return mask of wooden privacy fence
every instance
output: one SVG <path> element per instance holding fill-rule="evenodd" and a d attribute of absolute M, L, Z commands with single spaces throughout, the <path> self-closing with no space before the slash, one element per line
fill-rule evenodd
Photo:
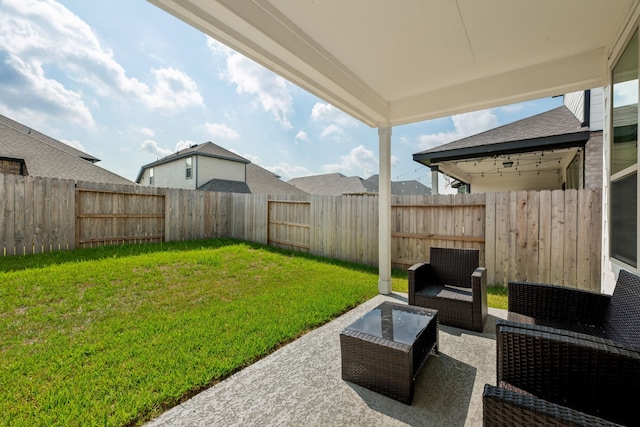
<path fill-rule="evenodd" d="M 378 200 L 377 196 L 311 196 L 307 201 L 293 200 L 269 200 L 268 217 L 268 241 L 270 245 L 297 250 L 325 257 L 341 259 L 353 262 L 375 266 L 378 262 Z"/>
<path fill-rule="evenodd" d="M 74 242 L 75 234 L 75 182 L 71 180 L 64 180 L 6 174 L 0 174 L 0 247 L 1 255 L 18 255 L 71 249 L 75 246 Z"/>
<path fill-rule="evenodd" d="M 395 267 L 408 268 L 416 262 L 428 260 L 430 247 L 471 248 L 478 249 L 480 253 L 480 259 L 484 261 L 486 212 L 485 210 L 485 194 L 463 194 L 455 195 L 421 196 L 397 197 L 392 202 L 392 263 Z"/>
<path fill-rule="evenodd" d="M 107 244 L 160 242 L 164 240 L 165 202 L 165 194 L 159 194 L 156 188 L 148 187 L 115 185 L 111 186 L 88 183 L 79 183 L 75 191 L 75 247 L 90 247 Z"/>
<path fill-rule="evenodd" d="M 600 291 L 601 274 L 602 232 L 602 190 L 584 190 L 494 193 L 486 193 L 486 223 L 485 261 L 495 278 L 489 283 L 505 283 L 509 280 L 515 280 L 562 284 L 568 286 Z"/>
<path fill-rule="evenodd" d="M 77 246 L 116 244 L 123 242 L 173 241 L 221 237 L 231 237 L 374 266 L 378 264 L 378 197 L 370 195 L 352 196 L 313 196 L 305 198 L 270 198 L 265 195 L 219 193 L 135 186 L 117 186 L 0 174 L 0 243 L 3 256 L 71 249 Z M 601 190 L 553 191 L 398 197 L 392 197 L 391 256 L 394 267 L 406 268 L 416 262 L 428 261 L 430 246 L 480 249 L 481 264 L 487 267 L 489 284 L 505 284 L 509 279 L 555 283 L 600 291 L 601 232 L 602 231 Z"/>

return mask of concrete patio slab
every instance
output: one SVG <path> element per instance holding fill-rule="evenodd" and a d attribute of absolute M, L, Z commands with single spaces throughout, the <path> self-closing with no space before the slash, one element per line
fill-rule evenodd
<path fill-rule="evenodd" d="M 385 300 L 406 303 L 406 295 L 395 293 L 388 296 L 379 295 L 331 322 L 307 334 L 252 365 L 149 422 L 147 426 L 404 426 L 482 426 L 482 392 L 485 383 L 495 384 L 495 322 L 497 318 L 506 318 L 506 311 L 489 309 L 489 316 L 482 334 L 441 325 L 439 337 L 440 353 L 436 356 L 431 356 L 418 376 L 412 405 L 406 405 L 354 384 L 342 380 L 339 334 L 345 327 Z"/>

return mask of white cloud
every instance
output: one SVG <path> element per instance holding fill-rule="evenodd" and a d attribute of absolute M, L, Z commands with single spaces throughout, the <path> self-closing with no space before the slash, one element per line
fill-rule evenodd
<path fill-rule="evenodd" d="M 296 143 L 301 142 L 308 142 L 309 140 L 308 134 L 305 131 L 301 130 L 296 134 L 295 139 Z"/>
<path fill-rule="evenodd" d="M 261 165 L 262 164 L 261 160 L 258 156 L 250 154 L 241 155 L 241 157 L 243 157 L 248 160 L 257 165 Z M 236 154 L 240 155 L 237 153 L 236 153 Z"/>
<path fill-rule="evenodd" d="M 366 178 L 373 174 L 378 168 L 378 161 L 373 151 L 366 148 L 362 145 L 359 146 L 352 149 L 349 154 L 341 157 L 339 163 L 323 165 L 323 171 L 326 173 L 334 173 L 338 172 L 348 174 L 354 171 L 359 175 Z"/>
<path fill-rule="evenodd" d="M 229 139 L 237 139 L 240 137 L 239 133 L 235 130 L 229 127 L 224 123 L 206 123 L 205 126 L 207 130 L 212 136 L 216 138 Z"/>
<path fill-rule="evenodd" d="M 149 152 L 157 157 L 165 157 L 175 152 L 172 150 L 160 147 L 156 141 L 150 140 L 145 140 L 142 144 L 140 148 L 143 151 Z"/>
<path fill-rule="evenodd" d="M 150 140 L 145 140 L 141 145 L 140 150 L 148 152 L 159 158 L 167 156 L 176 152 L 192 146 L 197 144 L 195 142 L 188 140 L 181 140 L 177 142 L 174 150 L 170 149 L 161 147 L 156 141 Z"/>
<path fill-rule="evenodd" d="M 346 114 L 329 104 L 317 102 L 313 107 L 311 113 L 311 118 L 315 121 L 328 124 L 324 126 L 320 136 L 323 138 L 330 137 L 339 141 L 345 134 L 344 127 L 354 127 L 358 125 L 358 122 Z"/>
<path fill-rule="evenodd" d="M 321 136 L 322 138 L 331 137 L 335 139 L 339 139 L 340 137 L 344 135 L 344 129 L 334 124 L 330 124 L 330 125 L 324 127 L 322 133 L 321 131 Z"/>
<path fill-rule="evenodd" d="M 325 103 L 317 103 L 312 107 L 311 118 L 316 121 L 331 122 L 339 125 L 352 127 L 358 125 L 357 121 L 340 110 L 329 104 Z"/>
<path fill-rule="evenodd" d="M 175 151 L 179 151 L 190 147 L 198 144 L 194 142 L 189 140 L 181 140 L 177 142 L 176 145 Z"/>
<path fill-rule="evenodd" d="M 151 129 L 144 127 L 140 129 L 140 131 L 144 136 L 151 137 L 155 136 L 155 132 Z"/>
<path fill-rule="evenodd" d="M 253 98 L 254 103 L 272 116 L 285 129 L 292 129 L 292 125 L 288 118 L 293 111 L 293 99 L 289 91 L 286 80 L 240 54 L 224 46 L 209 37 L 206 42 L 213 55 L 224 55 L 226 60 L 226 68 L 221 75 L 224 79 L 236 85 L 236 91 L 240 94 L 246 94 Z"/>
<path fill-rule="evenodd" d="M 313 173 L 303 166 L 298 166 L 290 165 L 284 162 L 280 162 L 280 163 L 274 166 L 269 166 L 264 168 L 270 171 L 281 177 L 282 180 L 286 181 L 290 179 L 295 177 L 308 176 Z"/>
<path fill-rule="evenodd" d="M 172 68 L 152 69 L 155 78 L 155 82 L 152 90 L 141 94 L 142 98 L 149 107 L 171 113 L 183 110 L 191 106 L 204 106 L 203 98 L 199 92 L 196 83 L 185 73 L 179 70 Z"/>
<path fill-rule="evenodd" d="M 455 115 L 451 117 L 454 126 L 454 130 L 447 132 L 442 132 L 424 135 L 419 135 L 419 149 L 424 150 L 432 148 L 463 138 L 480 133 L 498 126 L 498 119 L 491 109 Z"/>
<path fill-rule="evenodd" d="M 507 113 L 515 113 L 524 110 L 525 107 L 523 103 L 515 103 L 517 104 L 512 104 L 500 107 L 500 111 L 501 110 Z"/>
<path fill-rule="evenodd" d="M 128 77 L 125 70 L 116 60 L 112 51 L 102 46 L 92 28 L 80 18 L 58 2 L 51 0 L 3 0 L 0 18 L 0 98 L 15 110 L 29 110 L 70 120 L 83 125 L 94 125 L 94 120 L 87 105 L 98 105 L 98 101 L 89 97 L 94 94 L 100 97 L 111 97 L 139 100 L 148 107 L 174 111 L 192 105 L 202 105 L 202 101 L 192 80 L 179 71 L 170 68 L 151 71 L 154 77 L 153 88 L 135 78 Z"/>
<path fill-rule="evenodd" d="M 86 150 L 84 146 L 77 140 L 72 140 L 60 139 L 60 141 L 68 145 L 81 151 L 86 152 Z"/>

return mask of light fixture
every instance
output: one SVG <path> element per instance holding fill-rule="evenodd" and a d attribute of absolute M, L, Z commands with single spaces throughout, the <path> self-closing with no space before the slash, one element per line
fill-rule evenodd
<path fill-rule="evenodd" d="M 503 167 L 507 168 L 511 168 L 513 165 L 513 161 L 505 161 L 507 162 L 503 162 Z"/>

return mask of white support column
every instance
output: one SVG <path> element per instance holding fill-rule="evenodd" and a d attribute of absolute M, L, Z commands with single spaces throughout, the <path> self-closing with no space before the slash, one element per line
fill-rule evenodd
<path fill-rule="evenodd" d="M 436 195 L 439 194 L 439 173 L 436 166 L 436 168 L 431 168 L 431 175 L 432 179 L 431 192 L 432 195 Z"/>
<path fill-rule="evenodd" d="M 379 139 L 379 246 L 379 276 L 378 289 L 381 294 L 387 295 L 392 292 L 391 271 L 391 135 L 392 131 L 391 127 L 378 127 Z"/>

